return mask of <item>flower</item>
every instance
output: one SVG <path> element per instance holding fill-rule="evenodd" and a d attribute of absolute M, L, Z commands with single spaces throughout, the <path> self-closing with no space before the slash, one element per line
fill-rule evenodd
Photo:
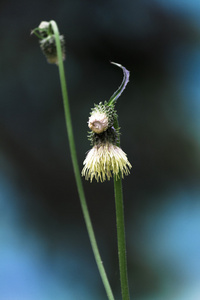
<path fill-rule="evenodd" d="M 40 46 L 43 53 L 45 55 L 48 62 L 48 63 L 53 64 L 58 64 L 58 60 L 56 44 L 55 35 L 50 35 L 40 40 Z M 63 35 L 59 35 L 60 42 L 61 46 L 62 54 L 62 58 L 64 61 L 65 57 L 65 44 L 64 37 Z"/>
<path fill-rule="evenodd" d="M 88 134 L 88 138 L 93 148 L 89 151 L 83 163 L 84 166 L 82 172 L 82 176 L 84 176 L 86 180 L 90 180 L 91 183 L 94 177 L 97 181 L 97 182 L 101 181 L 102 182 L 114 176 L 115 180 L 120 179 L 120 177 L 124 178 L 124 175 L 128 175 L 132 166 L 128 160 L 126 153 L 119 147 L 120 141 L 119 134 L 118 116 L 115 107 L 116 101 L 122 93 L 126 86 L 129 80 L 129 71 L 125 68 L 119 64 L 113 63 L 123 69 L 123 73 L 124 75 L 123 80 L 120 86 L 117 90 L 111 97 L 108 102 L 104 100 L 104 103 L 94 104 L 94 108 L 91 109 L 90 118 L 89 116 L 88 126 L 91 130 Z"/>
<path fill-rule="evenodd" d="M 32 30 L 31 33 L 32 34 L 34 33 L 39 39 L 39 41 L 40 47 L 48 62 L 52 64 L 57 64 L 58 66 L 58 59 L 56 41 L 56 36 L 52 27 L 51 20 L 50 22 L 44 21 L 42 21 L 39 26 Z M 61 48 L 62 56 L 63 62 L 65 58 L 65 42 L 64 37 L 63 35 L 59 35 L 59 39 Z"/>
<path fill-rule="evenodd" d="M 129 169 L 132 167 L 129 161 L 128 161 L 126 153 L 119 147 L 108 142 L 107 143 L 94 146 L 88 153 L 83 163 L 84 167 L 82 171 L 82 176 L 85 176 L 86 180 L 90 180 L 91 183 L 94 177 L 99 183 L 99 179 L 102 182 L 108 179 L 109 181 L 113 174 L 116 178 L 119 178 L 121 173 L 122 178 L 130 173 Z"/>

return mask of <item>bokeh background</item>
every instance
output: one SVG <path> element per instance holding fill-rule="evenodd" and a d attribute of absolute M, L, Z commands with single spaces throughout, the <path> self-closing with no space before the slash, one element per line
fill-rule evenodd
<path fill-rule="evenodd" d="M 121 145 L 133 166 L 131 174 L 123 181 L 127 245 L 128 268 L 131 294 L 131 299 L 144 300 L 200 300 L 200 163 L 199 155 L 200 143 L 200 2 L 196 0 L 119 0 L 11 1 L 0 0 L 1 45 L 0 54 L 0 244 L 0 300 L 104 300 L 106 296 L 93 256 L 86 230 L 76 189 L 65 126 L 61 93 L 57 67 L 47 63 L 39 48 L 37 38 L 29 34 L 43 20 L 55 19 L 66 40 L 66 56 L 65 65 L 74 131 L 80 168 L 90 145 L 87 139 L 87 122 L 90 110 L 94 103 L 107 100 L 122 82 L 122 71 L 110 64 L 110 60 L 121 63 L 131 72 L 130 82 L 117 104 L 121 133 Z M 120 299 L 120 294 L 113 187 L 112 182 L 91 184 L 83 179 L 88 204 L 101 253 L 116 299 Z"/>

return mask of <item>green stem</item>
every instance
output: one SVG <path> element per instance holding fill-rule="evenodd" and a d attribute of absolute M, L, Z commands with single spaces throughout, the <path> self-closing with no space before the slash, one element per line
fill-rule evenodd
<path fill-rule="evenodd" d="M 59 73 L 60 77 L 64 108 L 66 125 L 68 136 L 71 155 L 76 182 L 81 205 L 89 237 L 93 251 L 94 255 L 99 271 L 109 300 L 114 300 L 114 298 L 107 276 L 101 259 L 93 229 L 88 209 L 81 179 L 78 163 L 76 152 L 73 132 L 71 118 L 68 98 L 67 91 L 66 81 L 65 77 L 63 61 L 61 47 L 59 36 L 59 31 L 56 22 L 52 20 L 50 23 L 52 27 L 55 37 L 57 50 L 58 60 Z"/>
<path fill-rule="evenodd" d="M 122 300 L 130 300 L 129 291 L 128 278 L 127 267 L 126 248 L 125 229 L 124 214 L 123 195 L 121 174 L 119 179 L 115 175 L 114 180 L 114 190 L 115 196 L 116 216 L 117 230 L 118 250 L 119 266 L 120 272 L 121 290 L 122 296 Z M 118 121 L 116 118 L 114 125 L 115 129 L 119 129 Z M 120 146 L 120 140 L 117 145 Z"/>
<path fill-rule="evenodd" d="M 130 300 L 129 293 L 128 281 L 127 270 L 126 247 L 125 236 L 124 215 L 123 200 L 122 189 L 122 185 L 121 178 L 116 180 L 116 178 L 114 178 L 114 187 L 115 195 L 116 215 L 117 228 L 118 248 L 119 263 L 120 273 L 121 289 L 122 295 L 122 299 L 125 300 Z"/>

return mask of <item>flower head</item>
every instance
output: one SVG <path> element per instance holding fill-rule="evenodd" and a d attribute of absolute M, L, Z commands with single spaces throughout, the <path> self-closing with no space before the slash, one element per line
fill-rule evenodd
<path fill-rule="evenodd" d="M 110 143 L 107 143 L 99 145 L 95 145 L 88 153 L 83 163 L 84 167 L 82 171 L 82 176 L 85 176 L 86 180 L 90 179 L 91 183 L 94 177 L 98 181 L 104 182 L 107 178 L 109 181 L 113 174 L 118 179 L 121 173 L 122 178 L 130 173 L 129 169 L 132 167 L 130 163 L 127 158 L 126 153 L 119 147 Z"/>
<path fill-rule="evenodd" d="M 91 130 L 89 133 L 88 138 L 91 143 L 93 147 L 88 153 L 83 163 L 84 166 L 82 172 L 82 176 L 85 176 L 86 180 L 90 180 L 91 183 L 94 177 L 98 181 L 104 182 L 106 179 L 110 180 L 113 175 L 116 180 L 120 178 L 120 177 L 124 178 L 124 175 L 128 175 L 132 166 L 128 160 L 126 154 L 119 146 L 120 142 L 119 135 L 118 117 L 115 108 L 116 101 L 119 97 L 125 88 L 129 80 L 129 72 L 123 66 L 113 63 L 123 69 L 124 77 L 122 83 L 116 92 L 112 96 L 109 101 L 101 102 L 97 105 L 95 104 L 90 114 L 88 125 Z"/>
<path fill-rule="evenodd" d="M 45 55 L 48 62 L 48 63 L 53 64 L 58 64 L 58 59 L 56 45 L 55 36 L 53 35 L 51 35 L 44 38 L 41 40 L 40 41 L 40 46 L 43 53 Z M 59 35 L 60 42 L 61 44 L 62 55 L 63 61 L 65 58 L 65 43 L 63 35 Z"/>
<path fill-rule="evenodd" d="M 40 47 L 43 53 L 46 57 L 47 61 L 52 64 L 58 64 L 58 57 L 57 53 L 56 40 L 55 35 L 52 29 L 51 22 L 43 21 L 42 21 L 38 27 L 31 31 L 33 32 L 30 33 L 34 33 L 39 39 L 39 41 Z M 62 57 L 63 61 L 65 58 L 65 42 L 64 37 L 63 35 L 59 35 L 60 45 L 61 45 Z"/>

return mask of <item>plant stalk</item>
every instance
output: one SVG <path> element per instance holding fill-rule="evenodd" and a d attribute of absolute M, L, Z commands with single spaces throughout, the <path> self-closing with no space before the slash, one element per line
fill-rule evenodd
<path fill-rule="evenodd" d="M 114 300 L 114 298 L 107 276 L 101 259 L 93 229 L 86 201 L 82 183 L 78 163 L 75 146 L 70 110 L 68 98 L 66 81 L 63 62 L 61 46 L 59 36 L 59 31 L 56 22 L 52 20 L 50 23 L 52 27 L 53 31 L 55 35 L 56 44 L 58 59 L 58 64 L 61 87 L 63 99 L 66 127 L 68 135 L 70 149 L 73 167 L 77 186 L 79 196 L 82 210 L 84 217 L 90 241 L 98 268 L 109 300 Z"/>
<path fill-rule="evenodd" d="M 117 231 L 118 247 L 119 267 L 120 271 L 121 291 L 123 300 L 130 300 L 129 291 L 128 281 L 127 268 L 126 247 L 125 236 L 124 213 L 123 201 L 122 188 L 122 183 L 121 178 L 116 180 L 116 178 L 114 178 L 114 189 L 115 195 L 116 215 Z"/>
<path fill-rule="evenodd" d="M 122 300 L 130 300 L 129 291 L 128 276 L 127 267 L 126 246 L 125 232 L 124 211 L 123 199 L 122 182 L 121 175 L 120 173 L 120 178 L 114 177 L 114 192 L 115 196 L 116 218 L 117 230 L 118 250 L 119 266 L 120 274 L 121 290 L 122 296 Z M 114 123 L 114 125 L 115 129 L 119 129 L 119 126 L 117 118 Z M 116 145 L 120 146 L 120 139 Z"/>

